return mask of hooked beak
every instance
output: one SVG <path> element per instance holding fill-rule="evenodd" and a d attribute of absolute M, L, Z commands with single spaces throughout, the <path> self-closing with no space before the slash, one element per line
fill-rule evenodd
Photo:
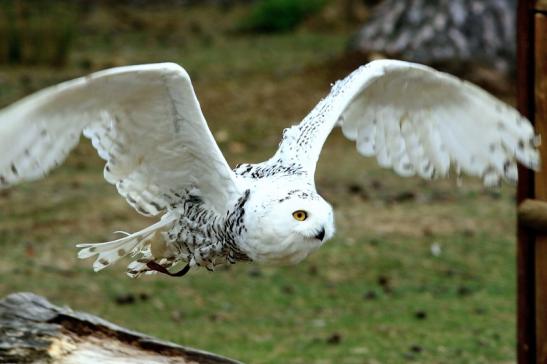
<path fill-rule="evenodd" d="M 318 234 L 315 235 L 315 238 L 321 241 L 323 241 L 323 240 L 325 236 L 325 229 L 323 228 L 322 227 Z"/>

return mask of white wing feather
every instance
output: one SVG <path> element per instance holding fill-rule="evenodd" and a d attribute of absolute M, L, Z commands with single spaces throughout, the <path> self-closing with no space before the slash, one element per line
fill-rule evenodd
<path fill-rule="evenodd" d="M 327 97 L 320 102 L 300 124 L 286 130 L 278 151 L 270 161 L 287 163 L 298 161 L 309 174 L 313 176 L 318 158 L 325 140 L 334 126 L 341 126 L 343 133 L 347 138 L 356 142 L 358 152 L 365 156 L 375 156 L 381 166 L 393 168 L 401 176 L 418 175 L 427 179 L 448 175 L 451 166 L 470 175 L 482 177 L 486 185 L 498 184 L 501 178 L 515 183 L 517 178 L 516 160 L 533 169 L 538 169 L 540 162 L 537 148 L 539 141 L 530 122 L 511 107 L 503 103 L 475 85 L 422 65 L 394 60 L 378 60 L 361 67 L 344 79 L 336 83 Z"/>
<path fill-rule="evenodd" d="M 114 68 L 96 73 L 42 90 L 0 111 L 0 188 L 22 181 L 40 178 L 62 162 L 79 141 L 81 132 L 90 139 L 101 157 L 106 160 L 104 175 L 107 181 L 116 185 L 120 194 L 141 213 L 155 216 L 166 207 L 171 195 L 187 188 L 198 187 L 204 200 L 219 211 L 224 211 L 228 203 L 238 192 L 234 176 L 210 133 L 186 71 L 176 64 L 162 63 Z"/>

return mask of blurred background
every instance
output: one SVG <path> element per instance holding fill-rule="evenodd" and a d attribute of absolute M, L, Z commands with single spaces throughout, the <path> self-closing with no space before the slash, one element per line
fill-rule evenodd
<path fill-rule="evenodd" d="M 324 147 L 316 177 L 319 192 L 335 206 L 338 236 L 297 267 L 266 267 L 241 263 L 215 271 L 197 270 L 181 279 L 156 276 L 133 280 L 125 276 L 125 262 L 96 274 L 91 271 L 91 261 L 77 261 L 75 243 L 111 240 L 116 230 L 135 231 L 154 221 L 134 212 L 102 177 L 102 162 L 86 139 L 49 178 L 0 192 L 0 297 L 16 291 L 31 291 L 45 296 L 55 303 L 94 313 L 128 328 L 251 363 L 510 363 L 515 361 L 515 187 L 485 190 L 479 181 L 465 178 L 428 182 L 415 178 L 404 179 L 357 154 L 354 145 L 335 130 Z M 331 83 L 372 59 L 391 57 L 429 64 L 480 84 L 508 103 L 514 101 L 515 45 L 515 0 L 119 0 L 84 0 L 62 1 L 1 0 L 0 5 L 0 108 L 46 86 L 105 68 L 131 64 L 171 61 L 181 64 L 189 72 L 210 128 L 230 164 L 262 161 L 273 154 L 284 128 L 299 121 L 328 92 Z"/>

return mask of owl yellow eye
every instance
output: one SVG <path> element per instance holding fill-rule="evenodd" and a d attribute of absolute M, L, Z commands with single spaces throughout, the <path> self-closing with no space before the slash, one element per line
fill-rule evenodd
<path fill-rule="evenodd" d="M 308 216 L 306 212 L 302 210 L 298 210 L 294 212 L 293 212 L 292 216 L 298 221 L 302 221 L 306 220 Z"/>

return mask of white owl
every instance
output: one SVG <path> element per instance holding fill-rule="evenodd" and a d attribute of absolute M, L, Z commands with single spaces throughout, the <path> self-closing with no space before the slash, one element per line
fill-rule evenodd
<path fill-rule="evenodd" d="M 209 131 L 188 75 L 179 65 L 168 63 L 113 68 L 42 90 L 0 111 L 0 186 L 7 187 L 20 181 L 40 178 L 61 163 L 78 142 L 82 131 L 105 161 L 104 176 L 137 211 L 145 215 L 162 215 L 158 222 L 142 230 L 110 242 L 78 245 L 80 259 L 97 255 L 93 268 L 98 271 L 129 254 L 135 259 L 128 266 L 129 276 L 158 272 L 180 276 L 196 265 L 212 269 L 219 264 L 244 260 L 260 262 L 298 263 L 332 237 L 335 231 L 332 207 L 315 191 L 314 176 L 316 164 L 325 140 L 335 126 L 339 126 L 347 138 L 356 142 L 358 152 L 365 156 L 375 156 L 379 164 L 403 176 L 418 175 L 427 179 L 446 176 L 451 170 L 481 177 L 486 185 L 496 185 L 502 180 L 517 181 L 517 161 L 534 170 L 539 167 L 538 143 L 532 125 L 515 110 L 474 85 L 422 65 L 392 60 L 379 60 L 361 67 L 333 86 L 329 95 L 319 103 L 301 123 L 285 130 L 277 151 L 271 159 L 258 164 L 243 164 L 231 170 Z M 177 273 L 169 269 L 183 261 L 187 265 Z"/>

